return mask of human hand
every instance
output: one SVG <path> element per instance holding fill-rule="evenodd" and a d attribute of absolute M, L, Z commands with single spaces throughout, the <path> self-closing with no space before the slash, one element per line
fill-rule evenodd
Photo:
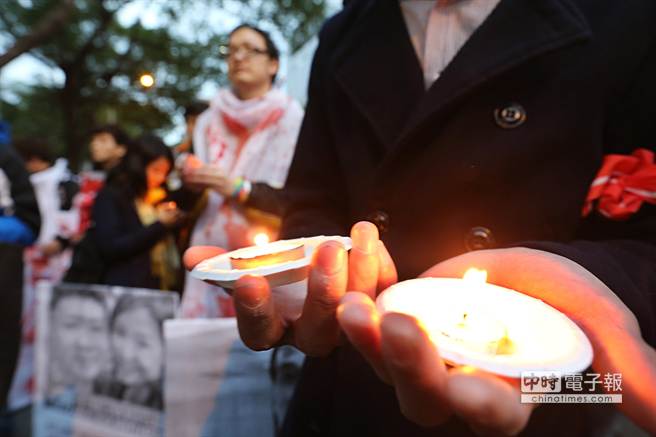
<path fill-rule="evenodd" d="M 221 168 L 209 165 L 203 165 L 203 166 L 187 171 L 183 171 L 183 182 L 193 187 L 193 186 L 213 189 L 224 197 L 228 197 L 232 196 L 234 188 L 234 180 L 227 175 Z"/>
<path fill-rule="evenodd" d="M 402 412 L 412 421 L 427 426 L 440 424 L 454 414 L 466 421 L 474 430 L 483 435 L 515 435 L 528 424 L 533 405 L 521 404 L 518 381 L 493 375 L 470 367 L 456 367 L 447 369 L 436 348 L 413 317 L 393 313 L 380 316 L 372 299 L 360 293 L 347 293 L 338 310 L 338 319 L 348 338 L 360 351 L 384 381 L 394 386 Z M 513 248 L 472 252 L 443 262 L 428 270 L 421 276 L 442 277 L 461 277 L 468 268 L 475 267 L 487 270 L 490 283 L 513 289 L 542 300 L 564 313 L 577 323 L 590 339 L 594 352 L 593 370 L 599 374 L 622 373 L 623 403 L 618 407 L 637 423 L 652 432 L 656 432 L 656 352 L 643 341 L 635 317 L 608 287 L 581 266 L 566 258 L 542 251 L 522 248 Z"/>
<path fill-rule="evenodd" d="M 162 204 L 158 205 L 157 210 L 157 215 L 158 219 L 165 227 L 170 228 L 174 227 L 182 222 L 185 216 L 183 212 L 177 208 L 176 202 L 167 202 Z"/>
<path fill-rule="evenodd" d="M 187 270 L 191 270 L 198 264 L 204 260 L 210 258 L 214 257 L 226 252 L 226 250 L 222 248 L 214 246 L 193 246 L 186 250 L 183 256 L 183 264 Z"/>
<path fill-rule="evenodd" d="M 351 234 L 353 245 L 349 255 L 341 244 L 335 241 L 325 242 L 316 250 L 312 260 L 308 280 L 308 293 L 300 318 L 293 322 L 286 322 L 276 309 L 267 280 L 261 277 L 247 276 L 239 279 L 233 292 L 240 334 L 245 344 L 256 350 L 265 350 L 280 344 L 292 344 L 308 355 L 319 356 L 328 354 L 339 343 L 340 331 L 336 317 L 336 310 L 347 289 L 361 290 L 371 296 L 396 282 L 396 269 L 383 243 L 379 241 L 377 228 L 372 223 L 360 222 L 353 227 Z M 207 248 L 195 249 L 185 253 L 185 266 L 190 269 L 203 259 L 213 255 Z"/>
<path fill-rule="evenodd" d="M 254 242 L 250 233 L 250 227 L 244 223 L 236 223 L 231 221 L 224 225 L 224 229 L 227 236 L 229 250 L 233 250 L 253 245 Z"/>
<path fill-rule="evenodd" d="M 203 162 L 194 154 L 186 153 L 182 153 L 176 160 L 175 164 L 185 187 L 194 191 L 199 192 L 204 190 L 207 186 L 191 183 L 189 180 L 189 175 L 193 173 L 195 170 L 204 166 Z"/>
<path fill-rule="evenodd" d="M 55 239 L 51 241 L 43 244 L 39 246 L 39 250 L 44 256 L 49 258 L 62 252 L 64 248 L 62 244 L 59 240 Z"/>

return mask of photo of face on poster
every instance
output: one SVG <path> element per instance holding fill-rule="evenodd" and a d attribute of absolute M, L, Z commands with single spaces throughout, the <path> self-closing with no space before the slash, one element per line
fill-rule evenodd
<path fill-rule="evenodd" d="M 35 411 L 36 435 L 69 436 L 110 431 L 112 435 L 160 435 L 163 410 L 164 364 L 165 357 L 163 329 L 164 321 L 174 317 L 179 297 L 172 293 L 149 290 L 77 284 L 61 284 L 40 293 L 37 337 L 37 407 Z M 44 435 L 38 430 L 48 430 Z"/>
<path fill-rule="evenodd" d="M 50 305 L 50 325 L 48 346 L 50 359 L 48 375 L 48 395 L 54 395 L 70 386 L 80 384 L 90 384 L 99 379 L 109 377 L 111 372 L 110 328 L 109 324 L 110 312 L 109 303 L 106 295 L 98 290 L 57 288 L 53 293 Z"/>
<path fill-rule="evenodd" d="M 161 410 L 163 405 L 162 386 L 162 377 L 164 358 L 164 349 L 162 328 L 164 320 L 172 318 L 170 305 L 160 299 L 155 299 L 151 296 L 124 294 L 118 300 L 110 320 L 110 342 L 113 359 L 113 370 L 109 379 L 96 384 L 96 392 L 130 403 Z"/>

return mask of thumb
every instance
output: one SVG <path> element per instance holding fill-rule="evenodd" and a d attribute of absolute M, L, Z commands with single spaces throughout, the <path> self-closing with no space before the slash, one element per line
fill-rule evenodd
<path fill-rule="evenodd" d="M 202 261 L 209 258 L 219 255 L 226 252 L 224 249 L 218 247 L 212 246 L 195 246 L 190 248 L 184 253 L 183 260 L 184 265 L 187 270 L 191 270 L 198 264 Z"/>

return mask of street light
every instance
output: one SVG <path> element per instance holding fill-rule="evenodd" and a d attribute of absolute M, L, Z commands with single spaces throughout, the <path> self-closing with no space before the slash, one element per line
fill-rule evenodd
<path fill-rule="evenodd" d="M 152 87 L 155 83 L 155 78 L 152 73 L 145 72 L 147 73 L 142 73 L 139 77 L 139 82 L 142 87 L 147 89 Z"/>

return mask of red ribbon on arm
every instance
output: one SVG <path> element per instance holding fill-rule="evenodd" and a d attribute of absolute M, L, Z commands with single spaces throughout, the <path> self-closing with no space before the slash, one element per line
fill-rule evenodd
<path fill-rule="evenodd" d="M 592 183 L 582 213 L 584 217 L 589 215 L 595 207 L 603 215 L 611 219 L 618 220 L 626 219 L 638 211 L 644 202 L 656 205 L 656 164 L 654 160 L 654 152 L 642 148 L 634 151 L 632 155 L 624 155 L 612 154 L 605 156 L 602 166 Z"/>

